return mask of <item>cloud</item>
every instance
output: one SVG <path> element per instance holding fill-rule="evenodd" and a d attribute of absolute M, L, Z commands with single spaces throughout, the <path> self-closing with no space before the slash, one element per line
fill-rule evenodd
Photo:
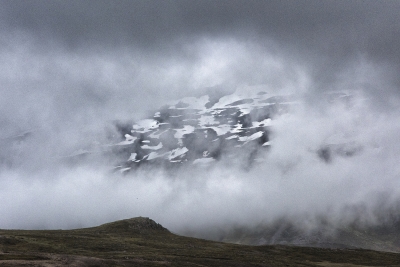
<path fill-rule="evenodd" d="M 350 211 L 355 207 L 365 207 L 365 213 L 359 216 L 369 224 L 380 220 L 378 210 L 389 211 L 398 204 L 398 141 L 399 66 L 398 1 L 372 2 L 350 1 L 203 1 L 199 2 L 179 1 L 95 1 L 11 1 L 0 3 L 0 32 L 0 201 L 8 204 L 0 206 L 0 228 L 67 228 L 94 225 L 108 221 L 136 216 L 149 216 L 176 232 L 194 231 L 237 224 L 250 226 L 262 222 L 271 222 L 284 216 L 294 220 L 306 217 L 312 221 L 320 215 L 329 213 L 329 218 L 333 224 L 354 220 Z M 100 157 L 90 164 L 76 165 L 60 164 L 60 159 L 81 150 L 89 150 L 108 142 L 114 133 L 110 128 L 114 120 L 128 121 L 140 119 L 169 101 L 185 96 L 202 94 L 215 88 L 220 94 L 248 86 L 263 86 L 272 94 L 294 93 L 303 96 L 305 104 L 293 112 L 277 119 L 274 128 L 273 145 L 265 164 L 246 172 L 227 168 L 223 162 L 215 168 L 206 172 L 200 168 L 196 174 L 184 169 L 172 175 L 161 170 L 134 173 L 132 178 L 110 173 L 107 163 L 111 160 Z M 353 157 L 334 156 L 329 163 L 320 160 L 315 152 L 323 145 L 336 139 L 360 145 L 363 151 Z M 323 92 L 347 90 L 356 95 L 361 92 L 352 108 L 335 104 L 329 107 L 320 99 Z"/>
<path fill-rule="evenodd" d="M 41 168 L 33 172 L 22 168 L 3 169 L 0 174 L 0 201 L 8 205 L 1 205 L 0 212 L 6 215 L 0 218 L 1 228 L 45 229 L 87 227 L 114 220 L 138 216 L 151 217 L 174 232 L 214 238 L 233 227 L 255 227 L 261 224 L 271 224 L 283 219 L 305 229 L 314 229 L 321 226 L 321 217 L 327 223 L 336 227 L 355 222 L 365 225 L 373 225 L 384 222 L 399 204 L 400 196 L 398 177 L 400 170 L 397 165 L 400 154 L 397 138 L 400 131 L 397 113 L 389 113 L 371 108 L 371 102 L 361 95 L 350 106 L 341 102 L 332 104 L 321 110 L 312 105 L 300 104 L 289 113 L 276 118 L 272 127 L 271 148 L 263 157 L 267 160 L 246 171 L 223 160 L 211 169 L 189 167 L 171 171 L 160 169 L 140 169 L 125 176 L 111 172 L 107 164 L 70 165 L 59 165 L 55 168 Z M 334 144 L 356 145 L 361 147 L 361 151 L 351 156 L 334 153 L 330 162 L 321 159 L 316 152 L 321 146 Z"/>

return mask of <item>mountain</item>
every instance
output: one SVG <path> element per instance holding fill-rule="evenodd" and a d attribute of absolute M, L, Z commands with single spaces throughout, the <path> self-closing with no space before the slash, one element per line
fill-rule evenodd
<path fill-rule="evenodd" d="M 255 162 L 263 161 L 262 152 L 268 150 L 271 145 L 270 136 L 275 118 L 286 113 L 299 104 L 301 100 L 300 96 L 292 95 L 271 95 L 260 89 L 243 89 L 227 95 L 214 97 L 210 94 L 197 97 L 187 97 L 165 106 L 159 110 L 151 117 L 137 122 L 132 125 L 126 124 L 118 124 L 117 128 L 123 139 L 113 147 L 113 152 L 126 160 L 116 167 L 122 172 L 127 172 L 147 164 L 168 167 L 186 165 L 207 166 L 224 159 L 248 169 Z M 360 147 L 354 144 L 337 143 L 339 144 L 326 144 L 316 151 L 316 155 L 326 162 L 330 161 L 333 154 L 344 156 L 350 156 L 358 152 Z M 326 101 L 334 101 L 340 99 L 348 100 L 349 95 L 342 93 L 336 93 L 327 95 Z"/>

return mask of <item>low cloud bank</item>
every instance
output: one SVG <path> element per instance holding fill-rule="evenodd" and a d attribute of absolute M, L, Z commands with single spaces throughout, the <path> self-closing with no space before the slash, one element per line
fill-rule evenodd
<path fill-rule="evenodd" d="M 70 167 L 44 168 L 32 172 L 16 168 L 3 169 L 0 174 L 1 228 L 44 229 L 63 229 L 92 226 L 115 220 L 139 216 L 150 217 L 175 232 L 209 237 L 209 229 L 227 229 L 238 226 L 253 227 L 262 224 L 271 224 L 283 218 L 305 229 L 314 229 L 320 226 L 321 220 L 335 227 L 356 223 L 363 225 L 378 225 L 397 218 L 396 210 L 400 202 L 400 168 L 398 164 L 400 157 L 400 147 L 397 141 L 400 132 L 399 113 L 377 111 L 372 100 L 364 97 L 356 97 L 350 106 L 341 102 L 331 104 L 323 109 L 299 103 L 291 112 L 275 118 L 272 130 L 271 149 L 262 156 L 265 160 L 247 171 L 222 161 L 210 168 L 182 168 L 171 173 L 162 169 L 139 170 L 125 176 L 111 172 L 109 166 L 93 164 Z M 340 144 L 358 147 L 357 153 L 350 155 L 333 154 L 329 162 L 322 160 L 317 153 L 322 146 Z"/>
<path fill-rule="evenodd" d="M 170 5 L 163 20 L 154 20 L 160 10 L 159 4 L 124 2 L 114 7 L 107 1 L 93 7 L 79 1 L 70 4 L 41 2 L 39 3 L 7 3 L 0 19 L 5 26 L 2 32 L 0 55 L 0 228 L 45 229 L 88 227 L 111 221 L 138 216 L 150 217 L 175 232 L 209 237 L 210 229 L 225 229 L 238 226 L 250 227 L 273 223 L 283 218 L 305 229 L 320 227 L 321 221 L 336 226 L 352 223 L 375 225 L 396 219 L 400 198 L 400 146 L 398 140 L 400 134 L 398 62 L 398 31 L 397 1 L 382 4 L 341 1 L 327 4 L 308 3 L 308 8 L 293 9 L 281 1 L 248 4 L 225 2 L 218 8 L 214 2 L 190 3 L 185 1 L 186 8 Z M 173 172 L 157 168 L 135 171 L 125 176 L 110 171 L 117 160 L 99 153 L 109 145 L 118 142 L 118 135 L 112 126 L 117 121 L 133 121 L 141 119 L 166 103 L 186 96 L 201 95 L 214 90 L 217 95 L 252 86 L 261 86 L 272 95 L 295 94 L 303 98 L 289 113 L 273 118 L 271 149 L 261 156 L 264 160 L 246 171 L 223 159 L 211 168 L 184 167 Z M 327 102 L 321 97 L 327 93 L 344 91 L 353 96 L 350 101 Z M 68 162 L 69 156 L 83 154 L 73 162 Z M 95 155 L 85 160 L 85 152 Z M 109 24 L 111 14 L 116 24 Z"/>

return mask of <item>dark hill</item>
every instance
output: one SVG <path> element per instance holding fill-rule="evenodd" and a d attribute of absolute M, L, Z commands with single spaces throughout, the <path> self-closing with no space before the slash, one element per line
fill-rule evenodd
<path fill-rule="evenodd" d="M 159 224 L 148 218 L 139 217 L 105 224 L 97 227 L 69 230 L 48 230 L 44 231 L 34 230 L 0 230 L 0 266 L 272 266 L 276 267 L 285 266 L 383 266 L 400 267 L 400 254 L 354 249 L 329 249 L 306 247 L 284 246 L 250 246 L 216 242 L 193 238 L 179 236 L 171 233 Z"/>
<path fill-rule="evenodd" d="M 102 231 L 110 233 L 127 232 L 138 233 L 142 233 L 158 231 L 163 232 L 170 232 L 166 228 L 152 220 L 146 217 L 137 217 L 135 218 L 127 219 L 105 224 L 99 226 L 94 228 L 99 231 Z"/>

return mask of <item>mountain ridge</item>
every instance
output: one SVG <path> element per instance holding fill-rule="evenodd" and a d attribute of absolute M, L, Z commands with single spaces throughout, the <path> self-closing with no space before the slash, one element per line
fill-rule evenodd
<path fill-rule="evenodd" d="M 281 115 L 289 113 L 302 103 L 304 96 L 291 94 L 283 95 L 271 95 L 261 88 L 242 89 L 237 90 L 233 93 L 212 98 L 207 95 L 196 97 L 185 97 L 164 106 L 146 119 L 130 124 L 117 123 L 116 128 L 122 140 L 111 147 L 113 152 L 121 159 L 120 163 L 115 169 L 125 173 L 144 165 L 161 166 L 166 167 L 186 165 L 209 166 L 224 159 L 246 169 L 250 168 L 254 163 L 265 160 L 263 154 L 270 149 L 272 143 L 271 136 L 273 129 L 274 120 Z M 349 157 L 357 154 L 363 149 L 358 143 L 340 143 L 324 144 L 315 151 L 315 155 L 326 163 L 330 162 L 333 156 Z M 352 95 L 346 92 L 335 92 L 324 95 L 326 101 L 330 103 L 340 101 L 351 106 Z"/>
<path fill-rule="evenodd" d="M 188 163 L 196 165 L 208 165 L 214 163 L 224 157 L 234 158 L 238 150 L 242 155 L 246 153 L 246 168 L 250 165 L 260 150 L 267 150 L 270 145 L 270 130 L 272 119 L 277 114 L 287 112 L 290 106 L 297 102 L 293 95 L 283 96 L 271 96 L 262 89 L 248 91 L 244 90 L 218 97 L 211 101 L 208 95 L 197 97 L 189 97 L 183 98 L 163 107 L 151 117 L 137 122 L 130 126 L 117 127 L 124 140 L 114 146 L 114 152 L 125 157 L 126 161 L 117 167 L 121 172 L 125 172 L 147 163 L 156 163 L 153 165 L 179 165 L 183 163 Z"/>

